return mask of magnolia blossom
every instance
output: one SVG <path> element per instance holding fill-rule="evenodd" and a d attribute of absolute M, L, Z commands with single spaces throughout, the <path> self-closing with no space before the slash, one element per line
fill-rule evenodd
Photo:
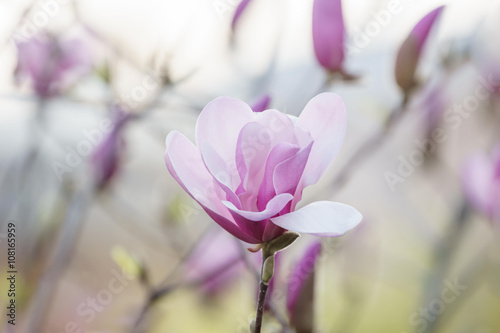
<path fill-rule="evenodd" d="M 39 96 L 44 97 L 50 97 L 59 94 L 65 88 L 74 83 L 91 68 L 91 64 L 90 57 L 82 41 L 77 39 L 66 40 L 47 34 L 40 34 L 28 40 L 17 43 L 18 55 L 18 62 L 16 70 L 16 75 L 18 79 L 22 77 L 28 77 L 31 81 L 34 89 Z"/>
<path fill-rule="evenodd" d="M 344 60 L 344 49 L 345 29 L 343 17 L 341 0 L 314 0 L 313 9 L 313 41 L 315 54 L 318 61 L 324 68 L 331 72 L 340 71 Z"/>
<path fill-rule="evenodd" d="M 500 221 L 500 145 L 498 145 L 494 151 L 491 157 L 479 154 L 472 157 L 467 161 L 463 169 L 462 178 L 465 194 L 469 202 L 473 207 L 493 220 Z"/>
<path fill-rule="evenodd" d="M 288 230 L 300 233 L 309 233 L 321 236 L 340 236 L 357 225 L 362 217 L 358 211 L 346 204 L 324 201 L 315 202 L 297 210 L 296 205 L 301 199 L 304 188 L 317 182 L 340 150 L 346 130 L 346 113 L 344 104 L 338 95 L 331 93 L 323 93 L 313 98 L 306 106 L 299 117 L 293 117 L 272 109 L 257 113 L 242 101 L 228 97 L 220 97 L 209 103 L 198 117 L 196 128 L 196 145 L 179 132 L 173 131 L 166 138 L 165 160 L 168 170 L 177 181 L 203 208 L 213 220 L 234 236 L 248 243 L 255 244 L 270 241 Z"/>
<path fill-rule="evenodd" d="M 418 22 L 412 30 L 407 38 L 403 43 L 399 50 L 396 61 L 395 73 L 397 84 L 405 91 L 411 89 L 415 84 L 415 74 L 419 59 L 428 37 L 431 30 L 444 8 L 444 6 L 441 6 L 428 14 Z"/>

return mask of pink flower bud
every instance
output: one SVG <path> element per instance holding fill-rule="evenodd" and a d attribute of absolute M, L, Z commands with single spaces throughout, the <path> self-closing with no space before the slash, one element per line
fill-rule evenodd
<path fill-rule="evenodd" d="M 242 0 L 237 7 L 234 15 L 233 18 L 231 25 L 233 32 L 240 18 L 247 6 L 250 2 L 252 0 Z"/>
<path fill-rule="evenodd" d="M 400 48 L 396 59 L 395 72 L 396 82 L 405 93 L 415 86 L 415 74 L 420 57 L 431 30 L 445 6 L 441 6 L 428 14 L 418 22 Z"/>
<path fill-rule="evenodd" d="M 271 98 L 268 94 L 264 95 L 254 103 L 251 107 L 254 112 L 261 112 L 267 110 L 271 101 Z"/>
<path fill-rule="evenodd" d="M 95 149 L 91 157 L 92 167 L 97 185 L 101 188 L 107 185 L 117 171 L 118 167 L 119 154 L 123 143 L 121 140 L 121 133 L 125 124 L 132 118 L 132 115 L 121 110 L 117 110 L 114 115 L 115 118 L 112 130 Z"/>
<path fill-rule="evenodd" d="M 315 54 L 318 61 L 325 69 L 331 72 L 341 71 L 344 59 L 344 47 L 345 29 L 342 9 L 341 0 L 314 0 L 313 9 L 313 41 Z"/>

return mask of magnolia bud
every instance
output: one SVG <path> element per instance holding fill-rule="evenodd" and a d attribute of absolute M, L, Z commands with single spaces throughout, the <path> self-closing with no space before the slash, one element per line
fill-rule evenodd
<path fill-rule="evenodd" d="M 253 104 L 252 103 L 251 107 L 254 112 L 261 112 L 267 110 L 271 101 L 271 97 L 268 95 L 266 94 L 261 97 Z"/>
<path fill-rule="evenodd" d="M 400 48 L 396 59 L 395 72 L 396 81 L 399 87 L 406 93 L 416 85 L 415 73 L 418 65 L 419 59 L 426 41 L 433 26 L 444 8 L 444 6 L 441 6 L 428 14 L 418 22 Z"/>
<path fill-rule="evenodd" d="M 315 54 L 318 61 L 324 68 L 330 72 L 336 72 L 341 70 L 344 59 L 344 47 L 345 29 L 342 10 L 341 0 L 315 0 L 313 6 L 313 41 Z"/>
<path fill-rule="evenodd" d="M 254 333 L 255 331 L 255 329 L 256 321 L 254 317 L 250 322 L 249 327 L 250 333 Z"/>
<path fill-rule="evenodd" d="M 242 0 L 236 9 L 235 13 L 232 20 L 231 27 L 234 32 L 234 30 L 240 18 L 247 6 L 250 2 L 252 0 Z"/>
<path fill-rule="evenodd" d="M 274 274 L 274 266 L 275 260 L 274 255 L 273 255 L 269 257 L 263 262 L 262 277 L 261 275 L 262 280 L 265 284 L 269 284 Z"/>
<path fill-rule="evenodd" d="M 269 256 L 273 256 L 279 251 L 283 250 L 295 242 L 298 237 L 299 239 L 300 234 L 290 231 L 286 231 L 286 232 L 266 243 L 264 243 L 262 249 L 264 258 Z"/>

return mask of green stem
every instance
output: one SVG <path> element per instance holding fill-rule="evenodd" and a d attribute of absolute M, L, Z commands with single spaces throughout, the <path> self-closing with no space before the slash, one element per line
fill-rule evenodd
<path fill-rule="evenodd" d="M 262 264 L 261 275 L 259 287 L 259 293 L 257 305 L 257 310 L 255 322 L 255 326 L 254 333 L 261 333 L 262 324 L 265 304 L 267 292 L 269 285 L 269 283 L 273 276 L 274 270 L 274 253 L 271 254 L 267 251 L 263 249 L 262 252 L 263 263 Z"/>

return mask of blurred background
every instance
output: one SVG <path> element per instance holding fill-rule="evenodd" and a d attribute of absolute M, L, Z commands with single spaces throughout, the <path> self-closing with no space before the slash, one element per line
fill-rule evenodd
<path fill-rule="evenodd" d="M 297 116 L 312 97 L 327 90 L 341 95 L 347 107 L 348 129 L 343 149 L 319 183 L 307 189 L 300 206 L 316 200 L 335 200 L 354 206 L 365 216 L 361 225 L 341 238 L 325 239 L 303 236 L 281 255 L 264 323 L 264 332 L 437 332 L 500 333 L 500 213 L 500 45 L 500 1 L 344 0 L 336 29 L 345 29 L 345 38 L 325 42 L 345 51 L 336 68 L 320 63 L 313 44 L 313 5 L 322 1 L 236 0 L 133 1 L 0 0 L 0 196 L 1 299 L 3 310 L 10 303 L 7 259 L 9 222 L 16 227 L 16 326 L 8 324 L 9 316 L 0 316 L 3 332 L 246 332 L 255 313 L 259 257 L 216 225 L 169 175 L 163 159 L 166 134 L 175 129 L 193 139 L 196 120 L 204 105 L 218 96 L 227 95 Z M 286 307 L 293 271 L 309 246 L 322 242 L 321 255 L 303 273 L 314 282 L 301 287 L 300 307 Z M 444 4 L 444 9 L 430 21 L 421 19 Z M 306 319 L 288 320 L 298 312 L 307 314 Z"/>

